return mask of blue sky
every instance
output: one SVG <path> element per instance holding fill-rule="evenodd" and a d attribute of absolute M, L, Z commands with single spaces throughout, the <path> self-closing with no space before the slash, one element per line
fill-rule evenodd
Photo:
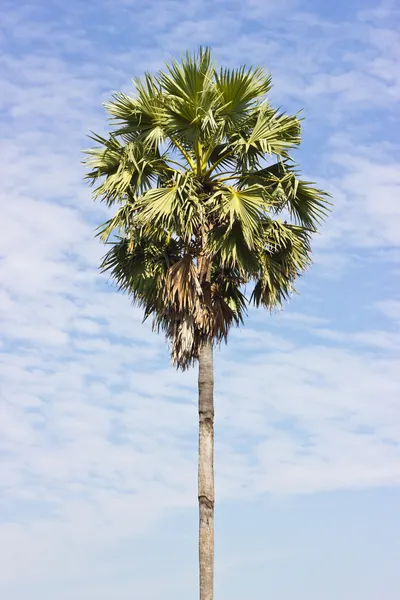
<path fill-rule="evenodd" d="M 253 311 L 244 330 L 235 331 L 216 359 L 217 597 L 287 600 L 394 599 L 399 598 L 400 370 L 400 172 L 399 168 L 400 14 L 394 2 L 265 0 L 69 1 L 34 2 L 3 2 L 0 17 L 0 87 L 2 216 L 0 298 L 2 338 L 0 352 L 0 596 L 12 600 L 128 600 L 186 599 L 197 595 L 196 420 L 196 372 L 181 375 L 170 368 L 166 344 L 141 323 L 141 315 L 96 272 L 102 249 L 93 238 L 93 229 L 105 216 L 103 207 L 94 205 L 83 182 L 80 150 L 88 145 L 85 135 L 91 129 L 104 132 L 105 118 L 100 104 L 115 90 L 130 90 L 130 77 L 159 68 L 165 59 L 201 45 L 211 45 L 219 62 L 229 65 L 260 63 L 273 73 L 272 102 L 292 112 L 304 107 L 304 142 L 296 157 L 305 175 L 332 193 L 336 207 L 314 246 L 314 267 L 300 283 L 299 293 L 277 316 Z"/>

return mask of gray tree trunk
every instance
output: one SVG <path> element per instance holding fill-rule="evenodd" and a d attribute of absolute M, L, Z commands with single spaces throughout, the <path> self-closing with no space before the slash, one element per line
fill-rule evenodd
<path fill-rule="evenodd" d="M 200 600 L 213 600 L 214 590 L 214 400 L 213 396 L 214 386 L 213 361 L 213 348 L 211 342 L 206 342 L 201 349 L 199 356 L 199 367 L 198 386 L 199 398 L 198 402 L 199 416 L 199 442 L 198 465 L 199 530 L 199 562 L 200 584 Z"/>

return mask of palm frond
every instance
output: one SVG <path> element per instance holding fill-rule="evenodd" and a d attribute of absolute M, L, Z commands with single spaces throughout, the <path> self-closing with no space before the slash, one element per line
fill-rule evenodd
<path fill-rule="evenodd" d="M 243 234 L 249 248 L 253 248 L 255 235 L 260 229 L 260 222 L 266 207 L 262 187 L 255 185 L 241 190 L 230 186 L 225 186 L 215 193 L 214 197 L 217 201 L 216 211 L 218 212 L 220 220 L 224 221 L 228 218 L 229 227 L 233 227 L 234 223 L 240 222 L 242 228 Z"/>
<path fill-rule="evenodd" d="M 290 298 L 291 294 L 295 291 L 294 284 L 296 280 L 311 265 L 310 248 L 310 235 L 308 231 L 301 227 L 287 224 L 274 220 L 265 223 L 264 246 L 258 249 L 259 267 L 259 274 L 254 278 L 255 284 L 250 300 L 257 306 L 263 305 L 270 310 L 277 307 Z"/>
<path fill-rule="evenodd" d="M 271 76 L 260 67 L 254 68 L 247 68 L 243 66 L 237 69 L 222 69 L 215 75 L 216 85 L 221 95 L 222 105 L 218 112 L 218 116 L 227 119 L 227 124 L 226 131 L 229 132 L 229 127 L 241 123 L 246 116 L 248 112 L 257 102 L 265 99 L 265 96 L 271 88 Z"/>
<path fill-rule="evenodd" d="M 169 301 L 183 311 L 193 311 L 199 299 L 202 295 L 202 289 L 198 278 L 198 274 L 191 255 L 187 254 L 177 261 L 169 268 L 166 279 L 165 293 Z"/>
<path fill-rule="evenodd" d="M 287 115 L 271 108 L 267 105 L 262 105 L 258 111 L 257 117 L 253 128 L 248 137 L 240 139 L 236 142 L 236 146 L 244 152 L 251 148 L 259 152 L 261 156 L 272 155 L 286 157 L 288 150 L 298 146 L 300 142 L 300 123 L 297 117 Z"/>
<path fill-rule="evenodd" d="M 206 250 L 209 255 L 214 257 L 222 267 L 235 268 L 239 269 L 241 274 L 247 273 L 249 274 L 257 272 L 258 266 L 258 261 L 256 255 L 248 244 L 240 221 L 237 220 L 231 224 L 215 227 L 208 234 Z"/>
<path fill-rule="evenodd" d="M 158 177 L 174 171 L 167 163 L 165 155 L 160 155 L 157 149 L 146 147 L 139 139 L 122 145 L 118 139 L 111 135 L 108 139 L 93 134 L 90 138 L 101 145 L 85 151 L 88 157 L 85 162 L 92 170 L 85 176 L 91 185 L 99 183 L 94 192 L 94 197 L 103 201 L 109 206 L 126 198 L 126 194 L 133 196 L 144 192 L 157 182 Z"/>
<path fill-rule="evenodd" d="M 263 169 L 243 173 L 238 180 L 239 187 L 246 189 L 247 186 L 256 185 L 262 186 L 270 199 L 270 203 L 276 213 L 281 212 L 286 209 L 295 222 L 305 227 L 314 229 L 323 222 L 330 210 L 329 194 L 313 187 L 312 183 L 299 179 L 294 165 L 286 161 L 280 161 Z"/>
<path fill-rule="evenodd" d="M 109 239 L 113 234 L 119 237 L 124 236 L 129 237 L 131 233 L 132 222 L 132 218 L 134 215 L 134 205 L 128 202 L 120 207 L 114 216 L 98 227 L 96 236 L 99 237 L 102 242 L 107 243 Z"/>
<path fill-rule="evenodd" d="M 159 231 L 164 232 L 165 230 L 174 232 L 186 240 L 190 240 L 195 230 L 200 226 L 202 215 L 202 208 L 199 199 L 196 183 L 191 176 L 183 176 L 176 174 L 175 178 L 170 183 L 169 187 L 157 188 L 149 190 L 141 197 L 139 208 L 140 213 L 139 220 L 149 233 Z"/>

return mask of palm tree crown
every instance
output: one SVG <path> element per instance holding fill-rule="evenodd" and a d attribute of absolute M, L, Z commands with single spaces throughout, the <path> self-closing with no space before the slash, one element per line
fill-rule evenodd
<path fill-rule="evenodd" d="M 135 79 L 136 94 L 132 96 L 117 92 L 105 106 L 111 118 L 113 132 L 106 138 L 93 134 L 97 147 L 87 151 L 88 179 L 95 187 L 94 196 L 117 209 L 116 214 L 99 228 L 100 238 L 111 246 L 102 263 L 102 269 L 109 272 L 120 288 L 128 292 L 136 303 L 143 307 L 145 317 L 152 316 L 156 327 L 164 331 L 171 344 L 173 362 L 184 370 L 197 358 L 200 346 L 206 340 L 225 341 L 230 328 L 241 323 L 249 304 L 273 309 L 292 294 L 294 281 L 310 264 L 310 239 L 328 210 L 327 194 L 300 179 L 289 153 L 300 144 L 300 119 L 275 110 L 266 98 L 271 86 L 271 78 L 262 68 L 217 69 L 207 48 L 194 55 L 187 54 L 155 75 L 146 73 L 143 79 Z"/>

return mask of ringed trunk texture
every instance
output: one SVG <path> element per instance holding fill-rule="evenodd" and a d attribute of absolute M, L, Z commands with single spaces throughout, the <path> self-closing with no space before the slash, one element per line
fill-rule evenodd
<path fill-rule="evenodd" d="M 199 397 L 198 401 L 199 419 L 198 485 L 199 517 L 199 563 L 200 585 L 200 600 L 213 600 L 214 590 L 214 397 L 213 350 L 212 343 L 206 342 L 202 347 L 199 354 L 199 366 L 198 387 Z"/>

